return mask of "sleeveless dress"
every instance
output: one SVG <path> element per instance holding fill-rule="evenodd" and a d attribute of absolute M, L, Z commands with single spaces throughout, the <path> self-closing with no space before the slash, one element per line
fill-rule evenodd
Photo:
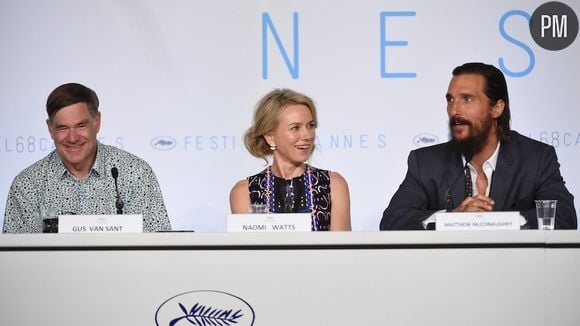
<path fill-rule="evenodd" d="M 331 209 L 330 186 L 330 171 L 315 168 L 307 165 L 304 173 L 300 176 L 288 180 L 278 177 L 273 174 L 270 166 L 257 174 L 247 178 L 251 204 L 263 204 L 268 205 L 270 212 L 277 213 L 310 213 L 312 231 L 328 231 L 330 228 L 330 213 Z"/>

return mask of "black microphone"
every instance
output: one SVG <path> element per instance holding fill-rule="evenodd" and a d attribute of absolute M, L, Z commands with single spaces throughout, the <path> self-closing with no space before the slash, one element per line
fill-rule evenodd
<path fill-rule="evenodd" d="M 473 154 L 467 153 L 469 154 L 464 154 L 466 162 L 465 163 L 461 171 L 453 180 L 453 181 L 446 191 L 446 201 L 445 205 L 446 209 L 446 212 L 451 212 L 453 208 L 454 205 L 452 197 L 451 191 L 456 182 L 459 180 L 460 176 L 465 174 L 465 171 L 472 158 Z"/>
<path fill-rule="evenodd" d="M 114 178 L 114 181 L 116 193 L 116 200 L 115 205 L 117 210 L 117 214 L 123 214 L 123 210 L 124 204 L 121 198 L 119 191 L 117 182 L 118 176 L 118 169 L 114 166 L 111 170 L 112 177 Z"/>

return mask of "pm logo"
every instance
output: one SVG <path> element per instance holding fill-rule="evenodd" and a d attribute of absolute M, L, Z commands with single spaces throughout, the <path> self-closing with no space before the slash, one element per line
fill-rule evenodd
<path fill-rule="evenodd" d="M 151 144 L 152 147 L 158 150 L 165 151 L 170 150 L 176 147 L 176 141 L 174 138 L 167 136 L 159 136 L 152 139 Z"/>
<path fill-rule="evenodd" d="M 572 8 L 565 4 L 560 2 L 553 1 L 545 3 L 538 7 L 531 16 L 530 23 L 530 32 L 534 40 L 538 45 L 547 50 L 557 51 L 565 48 L 573 43 L 578 33 L 579 27 L 578 18 Z"/>
<path fill-rule="evenodd" d="M 436 144 L 440 141 L 436 135 L 425 133 L 427 134 L 420 134 L 416 136 L 415 136 L 413 141 L 416 146 L 418 147 L 422 147 Z"/>
<path fill-rule="evenodd" d="M 156 325 L 170 326 L 189 325 L 203 326 L 208 325 L 218 325 L 225 326 L 230 325 L 249 326 L 254 325 L 255 316 L 253 308 L 246 301 L 239 297 L 225 292 L 208 290 L 200 290 L 183 293 L 170 298 L 161 304 L 157 310 L 155 316 Z"/>

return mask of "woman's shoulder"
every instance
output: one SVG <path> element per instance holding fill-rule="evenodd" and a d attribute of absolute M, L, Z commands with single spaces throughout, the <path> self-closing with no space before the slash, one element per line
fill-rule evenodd
<path fill-rule="evenodd" d="M 230 195 L 233 195 L 241 193 L 247 193 L 248 191 L 248 184 L 249 184 L 247 179 L 244 179 L 237 181 L 232 188 L 230 192 Z"/>
<path fill-rule="evenodd" d="M 346 180 L 339 172 L 335 171 L 331 171 L 330 174 L 330 182 L 335 185 L 347 185 L 347 181 Z"/>
<path fill-rule="evenodd" d="M 237 181 L 233 187 L 233 189 L 242 188 L 247 188 L 248 186 L 248 179 L 244 179 Z"/>

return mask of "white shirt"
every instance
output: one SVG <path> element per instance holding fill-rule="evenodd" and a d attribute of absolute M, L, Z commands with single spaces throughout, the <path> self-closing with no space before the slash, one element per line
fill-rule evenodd
<path fill-rule="evenodd" d="M 487 178 L 488 182 L 485 194 L 485 196 L 489 196 L 492 183 L 493 179 L 493 174 L 496 168 L 499 150 L 500 146 L 500 142 L 498 142 L 496 149 L 490 158 L 483 163 L 483 170 Z M 477 196 L 479 193 L 477 187 L 475 186 L 477 178 L 477 172 L 471 163 L 468 163 L 468 165 L 473 183 L 473 196 Z M 462 156 L 462 161 L 465 166 L 465 157 Z"/>
<path fill-rule="evenodd" d="M 495 170 L 497 163 L 498 156 L 500 145 L 499 141 L 496 149 L 489 159 L 483 163 L 483 169 L 486 176 L 488 180 L 488 184 L 487 186 L 485 195 L 489 196 L 490 191 L 493 180 L 493 174 Z M 477 197 L 478 193 L 477 187 L 475 185 L 477 173 L 474 167 L 469 162 L 468 164 L 473 184 L 473 191 L 472 195 Z M 427 224 L 435 222 L 435 214 L 441 212 L 445 212 L 445 210 L 441 210 L 436 212 L 430 216 L 422 222 L 424 228 L 426 228 Z M 466 159 L 462 154 L 462 162 L 465 167 Z"/>

